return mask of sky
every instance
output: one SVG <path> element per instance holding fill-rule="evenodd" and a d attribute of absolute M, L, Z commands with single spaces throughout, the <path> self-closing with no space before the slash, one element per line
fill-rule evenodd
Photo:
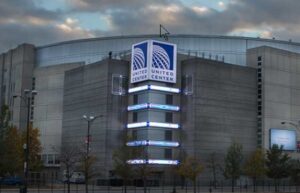
<path fill-rule="evenodd" d="M 0 53 L 15 47 L 20 44 L 25 43 L 30 43 L 38 46 L 63 41 L 86 38 L 126 35 L 151 34 L 159 34 L 159 25 L 161 24 L 172 34 L 228 35 L 233 36 L 242 36 L 268 38 L 274 38 L 282 40 L 291 40 L 296 42 L 300 42 L 300 0 L 0 0 Z"/>

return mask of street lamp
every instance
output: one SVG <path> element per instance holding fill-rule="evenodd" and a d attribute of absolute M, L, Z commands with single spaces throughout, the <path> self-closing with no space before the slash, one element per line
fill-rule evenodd
<path fill-rule="evenodd" d="M 296 123 L 297 122 L 285 121 L 281 122 L 282 125 L 284 125 L 288 124 L 293 126 L 297 129 L 296 130 L 300 131 L 300 120 Z M 298 141 L 297 144 L 297 151 L 299 151 L 298 148 Z"/>
<path fill-rule="evenodd" d="M 88 162 L 87 164 L 89 158 L 90 140 L 90 127 L 93 121 L 98 118 L 103 117 L 103 115 L 93 116 L 91 116 L 83 115 L 83 118 L 86 122 L 87 120 L 88 125 L 87 129 L 86 146 L 86 155 L 85 172 L 85 183 L 86 193 L 88 193 L 88 178 L 89 172 L 87 166 L 88 168 Z"/>
<path fill-rule="evenodd" d="M 289 121 L 284 121 L 280 123 L 283 125 L 284 125 L 288 124 L 294 126 L 298 131 L 300 126 L 300 121 L 298 121 L 298 123 L 293 122 Z"/>
<path fill-rule="evenodd" d="M 24 171 L 24 188 L 22 191 L 22 193 L 27 193 L 28 180 L 29 162 L 29 137 L 30 117 L 30 108 L 31 100 L 32 96 L 38 95 L 36 90 L 24 89 L 24 95 L 26 96 L 18 95 L 13 95 L 13 98 L 17 98 L 18 97 L 22 100 L 23 100 L 27 107 L 27 111 L 26 134 L 26 142 L 23 146 L 25 152 Z"/>

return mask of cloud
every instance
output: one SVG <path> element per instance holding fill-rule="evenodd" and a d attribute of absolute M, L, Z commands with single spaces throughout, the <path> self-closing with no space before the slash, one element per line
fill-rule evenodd
<path fill-rule="evenodd" d="M 93 11 L 97 12 L 101 11 L 101 12 L 105 11 L 106 12 L 110 10 L 133 10 L 141 8 L 144 8 L 150 5 L 167 5 L 173 2 L 174 3 L 178 3 L 181 1 L 173 0 L 154 0 L 148 1 L 150 0 L 65 0 L 74 11 L 86 11 L 90 12 Z"/>
<path fill-rule="evenodd" d="M 241 35 L 257 37 L 258 36 L 268 38 L 276 37 L 278 39 L 300 41 L 300 21 L 299 19 L 300 1 L 290 0 L 250 0 L 224 0 L 220 1 L 215 5 L 215 9 L 211 6 L 205 6 L 200 0 L 192 5 L 188 5 L 182 0 L 81 0 L 63 0 L 69 9 L 50 10 L 37 5 L 37 2 L 46 0 L 2 0 L 0 6 L 0 41 L 1 39 L 0 51 L 6 50 L 14 46 L 23 42 L 33 43 L 39 45 L 73 39 L 85 38 L 101 36 L 147 34 L 159 34 L 159 24 L 163 24 L 171 34 L 188 34 Z M 105 26 L 88 30 L 84 26 L 78 15 L 88 14 L 93 15 L 101 15 L 102 21 L 98 23 L 95 18 L 93 23 Z M 84 22 L 89 22 L 86 18 Z"/>
<path fill-rule="evenodd" d="M 0 38 L 1 42 L 0 47 L 0 53 L 15 47 L 19 44 L 24 43 L 31 43 L 37 45 L 52 43 L 58 41 L 62 41 L 81 38 L 85 38 L 94 37 L 94 34 L 88 30 L 84 29 L 79 26 L 79 22 L 75 19 L 67 16 L 66 14 L 59 10 L 53 11 L 46 10 L 37 6 L 33 0 L 5 0 L 1 1 L 0 8 Z"/>

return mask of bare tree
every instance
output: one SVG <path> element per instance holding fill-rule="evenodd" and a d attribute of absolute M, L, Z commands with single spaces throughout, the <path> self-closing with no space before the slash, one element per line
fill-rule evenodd
<path fill-rule="evenodd" d="M 114 150 L 112 159 L 113 159 L 114 168 L 115 172 L 118 176 L 122 178 L 123 182 L 124 189 L 124 193 L 127 193 L 127 184 L 130 179 L 134 177 L 135 172 L 134 167 L 133 165 L 128 163 L 128 160 L 131 160 L 136 158 L 140 156 L 141 152 L 140 148 L 128 146 L 126 145 L 126 141 L 130 141 L 131 137 L 126 135 L 122 137 L 124 141 L 120 147 Z"/>
<path fill-rule="evenodd" d="M 64 146 L 61 148 L 61 152 L 59 158 L 60 162 L 63 166 L 65 168 L 64 177 L 67 184 L 67 192 L 70 193 L 70 180 L 72 176 L 74 171 L 80 160 L 79 161 L 80 155 L 79 148 L 75 146 Z"/>
<path fill-rule="evenodd" d="M 234 188 L 235 182 L 240 176 L 242 172 L 242 164 L 243 158 L 242 145 L 238 143 L 235 142 L 234 141 L 228 149 L 225 158 L 224 162 L 225 160 L 224 174 L 225 178 L 230 179 L 231 181 L 232 192 L 234 192 Z"/>
<path fill-rule="evenodd" d="M 141 178 L 143 182 L 144 193 L 147 193 L 147 182 L 148 178 L 151 174 L 153 170 L 149 164 L 147 163 L 143 163 L 145 164 L 137 164 L 136 167 L 136 172 L 137 176 Z M 148 152 L 147 148 L 143 147 L 139 147 L 139 152 L 140 158 L 137 159 L 139 159 L 148 160 L 149 156 L 150 156 Z"/>
<path fill-rule="evenodd" d="M 147 182 L 148 178 L 151 174 L 152 172 L 152 168 L 147 164 L 141 164 L 137 166 L 136 171 L 138 176 L 142 178 L 143 184 L 144 193 L 147 193 Z"/>
<path fill-rule="evenodd" d="M 100 174 L 101 173 L 97 172 L 96 168 L 94 167 L 97 160 L 96 156 L 92 155 L 91 153 L 86 151 L 86 146 L 84 145 L 80 147 L 79 154 L 79 167 L 80 171 L 83 171 L 85 176 L 85 189 L 86 193 L 88 193 L 88 184 L 91 179 Z"/>
<path fill-rule="evenodd" d="M 184 177 L 189 179 L 193 182 L 194 188 L 194 193 L 196 193 L 196 182 L 197 178 L 204 169 L 204 167 L 201 162 L 197 159 L 193 157 L 186 157 L 186 158 L 180 165 L 178 171 L 180 175 L 184 176 Z"/>
<path fill-rule="evenodd" d="M 207 168 L 211 171 L 213 180 L 212 179 L 212 184 L 215 189 L 216 189 L 218 179 L 217 181 L 217 178 L 218 170 L 220 166 L 220 163 L 219 165 L 218 160 L 216 156 L 216 152 L 212 152 L 214 153 L 211 153 L 207 161 Z"/>

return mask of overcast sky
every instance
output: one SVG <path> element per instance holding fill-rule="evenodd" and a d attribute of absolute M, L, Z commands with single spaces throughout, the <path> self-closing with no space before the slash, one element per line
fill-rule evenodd
<path fill-rule="evenodd" d="M 17 45 L 25 42 L 40 45 L 75 39 L 121 35 L 152 34 L 159 34 L 159 24 L 163 24 L 172 34 L 195 34 L 232 35 L 269 38 L 274 37 L 281 40 L 291 40 L 300 42 L 300 0 L 0 0 L 0 52 L 13 48 Z"/>

